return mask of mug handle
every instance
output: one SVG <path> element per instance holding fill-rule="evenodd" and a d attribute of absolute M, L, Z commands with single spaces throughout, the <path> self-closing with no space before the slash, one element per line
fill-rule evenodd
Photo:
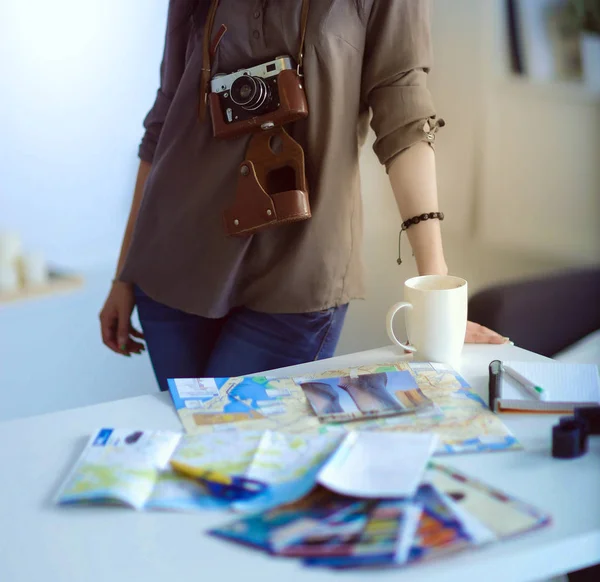
<path fill-rule="evenodd" d="M 386 327 L 388 336 L 391 341 L 405 350 L 413 353 L 417 351 L 415 347 L 405 344 L 401 343 L 397 338 L 393 330 L 393 321 L 395 316 L 399 310 L 404 308 L 411 309 L 413 308 L 412 304 L 405 302 L 400 302 L 391 307 L 387 314 L 386 321 Z"/>

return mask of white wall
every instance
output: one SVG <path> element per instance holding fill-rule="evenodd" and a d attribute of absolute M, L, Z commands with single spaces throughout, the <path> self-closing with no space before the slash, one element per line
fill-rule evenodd
<path fill-rule="evenodd" d="M 137 146 L 142 134 L 142 118 L 152 104 L 158 82 L 158 72 L 164 36 L 167 0 L 104 0 L 93 2 L 78 0 L 3 0 L 0 4 L 0 170 L 0 228 L 19 231 L 28 246 L 40 248 L 60 266 L 80 267 L 114 262 L 131 198 L 137 163 Z"/>
<path fill-rule="evenodd" d="M 476 239 L 494 248 L 529 253 L 573 263 L 598 263 L 600 259 L 600 166 L 597 162 L 600 158 L 600 94 L 581 83 L 544 80 L 553 67 L 551 58 L 545 57 L 544 31 L 530 31 L 525 40 L 536 40 L 525 45 L 526 66 L 535 69 L 537 75 L 520 78 L 510 74 L 507 53 L 504 2 L 485 1 L 488 34 L 480 50 L 490 65 L 484 68 L 483 86 L 482 161 L 477 178 Z M 540 0 L 520 4 L 538 13 Z M 541 50 L 533 50 L 541 39 Z"/>
<path fill-rule="evenodd" d="M 487 118 L 486 159 L 482 176 L 479 221 L 479 238 L 498 248 L 535 252 L 576 262 L 597 262 L 600 258 L 600 115 L 600 100 L 580 91 L 556 90 L 515 82 L 499 83 L 490 102 L 490 113 Z"/>
<path fill-rule="evenodd" d="M 434 55 L 434 65 L 427 81 L 439 115 L 445 119 L 446 125 L 440 133 L 436 146 L 438 179 L 440 187 L 440 199 L 447 209 L 444 227 L 445 232 L 460 235 L 469 235 L 473 230 L 476 171 L 481 160 L 481 149 L 474 146 L 482 141 L 483 83 L 485 67 L 481 49 L 485 44 L 486 29 L 484 25 L 490 0 L 432 0 L 432 35 Z"/>

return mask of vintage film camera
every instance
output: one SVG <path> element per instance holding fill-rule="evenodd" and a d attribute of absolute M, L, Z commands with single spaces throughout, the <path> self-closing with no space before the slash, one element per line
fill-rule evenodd
<path fill-rule="evenodd" d="M 209 97 L 214 136 L 218 138 L 234 138 L 245 134 L 269 130 L 276 127 L 280 127 L 308 116 L 308 107 L 301 76 L 292 58 L 288 56 L 281 56 L 269 62 L 228 74 L 215 75 L 211 81 L 211 91 Z"/>

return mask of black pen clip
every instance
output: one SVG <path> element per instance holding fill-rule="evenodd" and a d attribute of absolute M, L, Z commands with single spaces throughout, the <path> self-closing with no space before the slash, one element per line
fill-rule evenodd
<path fill-rule="evenodd" d="M 489 365 L 489 382 L 488 405 L 490 410 L 494 412 L 496 411 L 496 404 L 499 394 L 502 371 L 502 362 L 499 360 L 493 360 Z"/>

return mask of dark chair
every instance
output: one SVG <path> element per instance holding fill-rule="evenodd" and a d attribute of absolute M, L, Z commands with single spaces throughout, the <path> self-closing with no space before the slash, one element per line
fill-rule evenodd
<path fill-rule="evenodd" d="M 520 347 L 550 357 L 596 330 L 600 329 L 600 268 L 563 271 L 534 279 L 498 285 L 485 289 L 475 294 L 469 301 L 469 319 L 490 328 L 508 337 Z"/>

